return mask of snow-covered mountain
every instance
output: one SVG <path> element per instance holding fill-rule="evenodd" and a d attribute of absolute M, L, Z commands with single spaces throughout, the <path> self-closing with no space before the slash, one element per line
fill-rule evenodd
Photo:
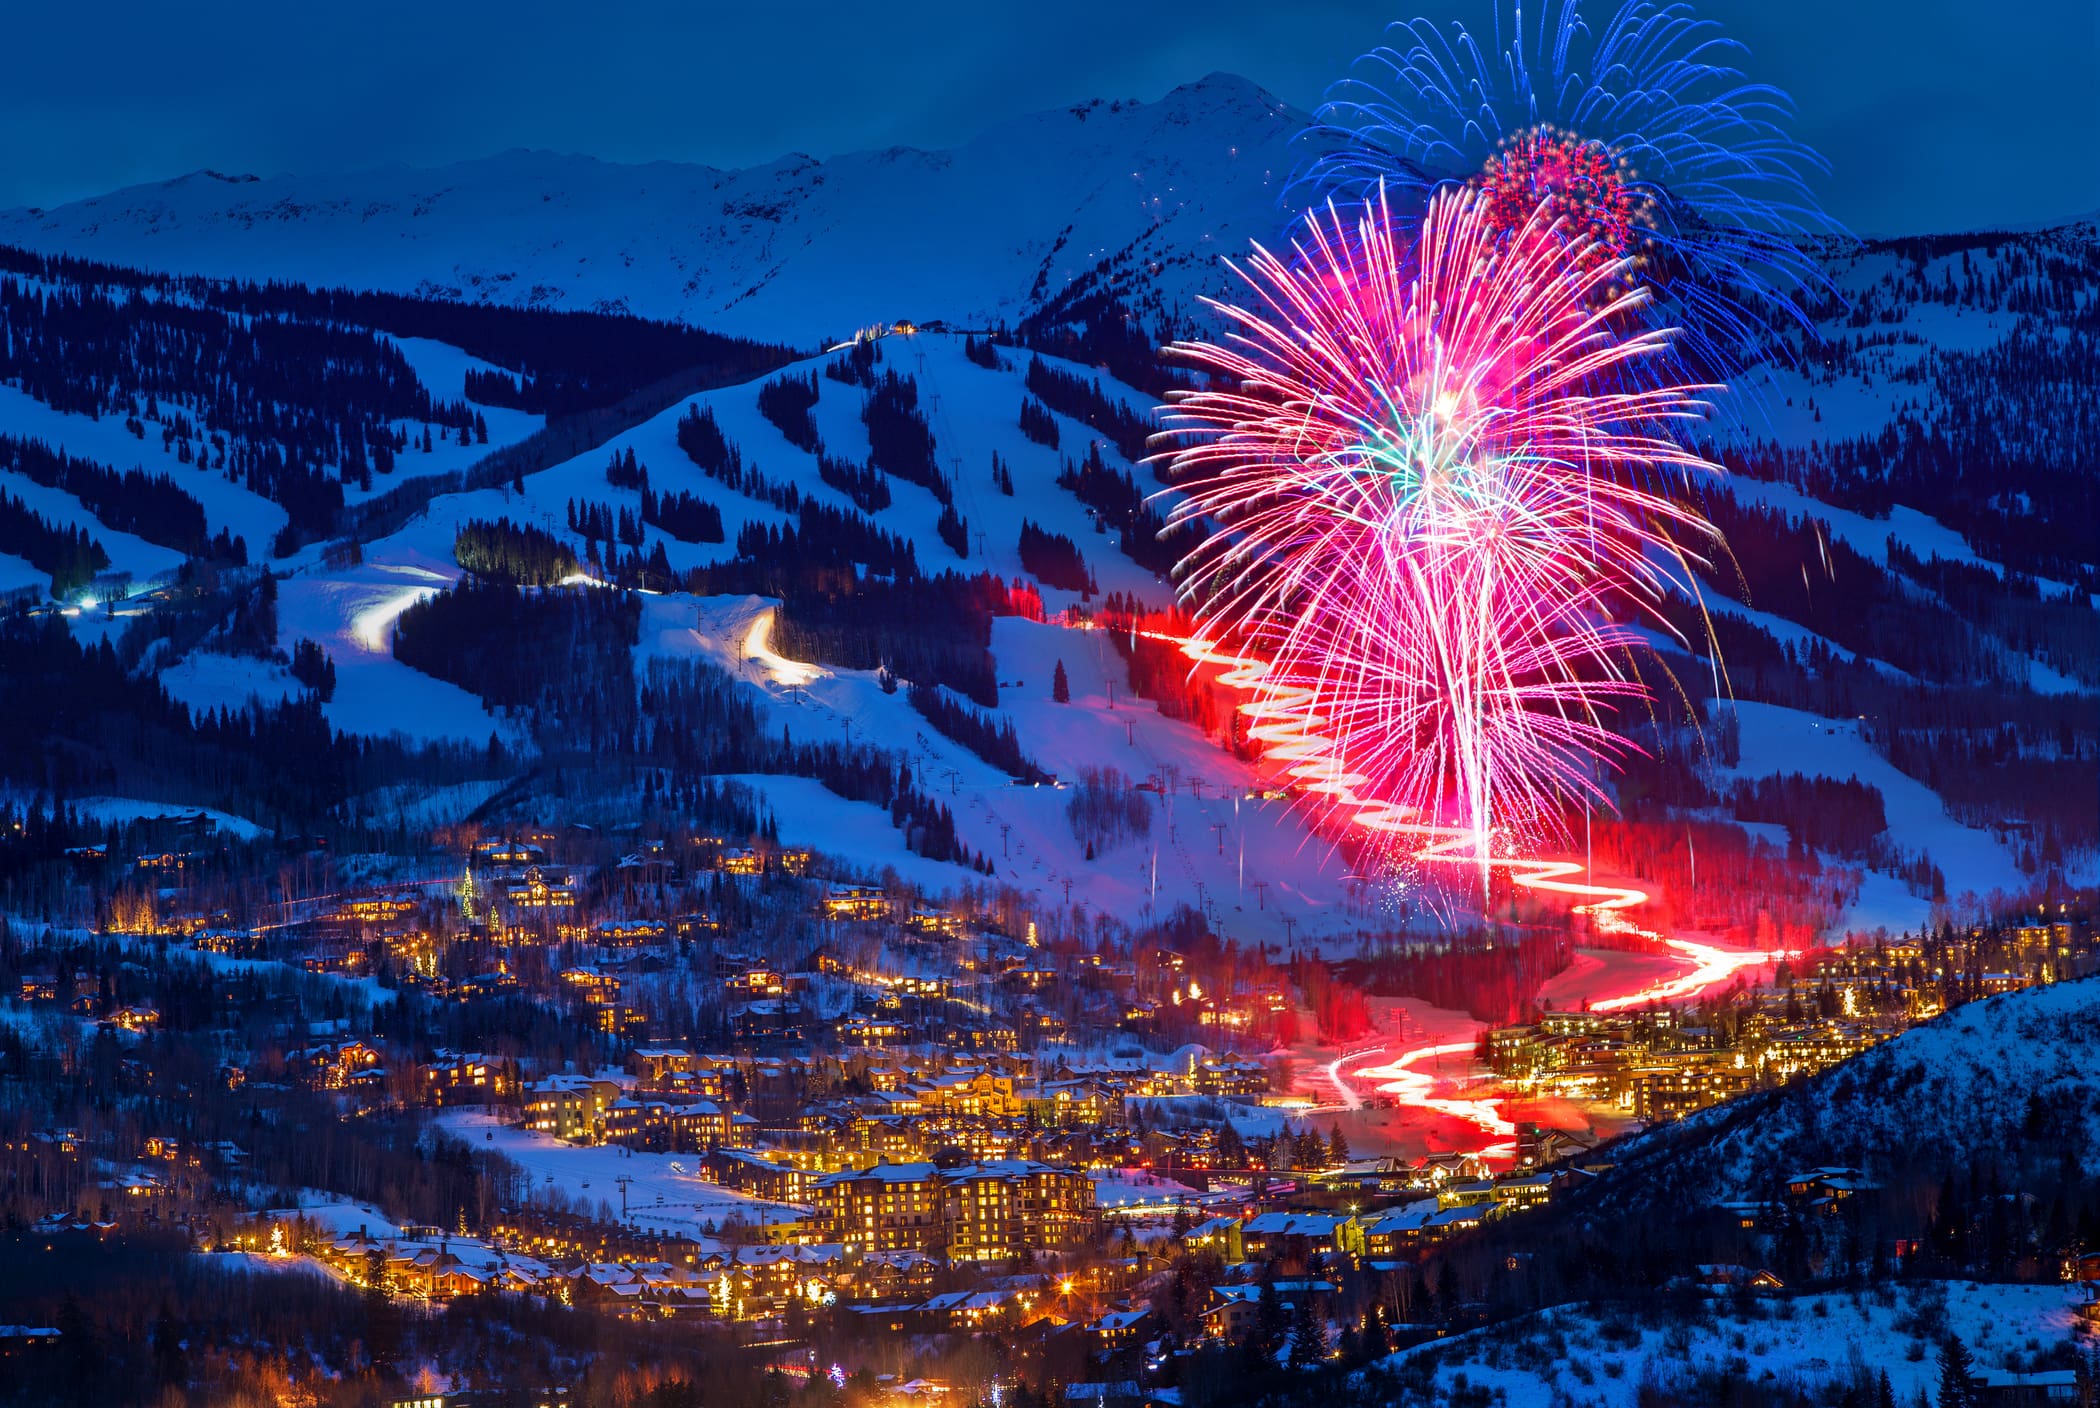
<path fill-rule="evenodd" d="M 1292 145 L 1306 118 L 1245 79 L 1216 73 L 1153 102 L 1092 102 L 1006 121 L 948 152 L 895 148 L 819 160 L 798 154 L 742 171 L 666 162 L 635 166 L 527 150 L 436 169 L 385 168 L 347 175 L 235 177 L 205 171 L 56 208 L 0 213 L 0 242 L 162 271 L 424 293 L 538 307 L 624 311 L 800 345 L 901 317 L 974 326 L 1013 320 L 1109 259 L 1159 289 L 1170 308 L 1219 280 L 1215 257 L 1278 234 L 1280 184 L 1303 153 Z"/>
<path fill-rule="evenodd" d="M 1799 1084 L 1706 1110 L 1681 1122 L 1647 1133 L 1621 1147 L 1612 1186 L 1634 1190 L 1641 1199 L 1682 1199 L 1693 1205 L 1718 1199 L 1768 1197 L 1774 1180 L 1801 1168 L 1838 1164 L 1883 1173 L 1893 1165 L 1934 1164 L 1961 1150 L 2010 1150 L 2045 1146 L 2049 1157 L 2090 1161 L 2100 1142 L 2100 1080 L 2090 1060 L 2095 1030 L 2100 1030 L 2100 978 L 2089 977 L 1975 1001 Z"/>
<path fill-rule="evenodd" d="M 2092 308 L 2100 277 L 2093 224 L 2017 234 L 1887 242 L 1836 256 L 1831 274 L 1848 299 L 1799 366 L 1754 372 L 1740 387 L 1750 433 L 1731 483 L 1730 540 L 1757 581 L 1730 595 L 1708 583 L 1727 673 L 1697 659 L 1684 672 L 1737 701 L 1723 785 L 1800 775 L 1869 786 L 1886 806 L 1888 851 L 1843 910 L 1848 928 L 1908 928 L 1926 919 L 1934 883 L 1890 871 L 1913 856 L 1938 867 L 1947 900 L 2013 890 L 2057 868 L 2075 882 L 2094 874 L 2091 585 L 2096 581 L 2084 467 L 2066 452 L 2095 414 L 2090 333 L 2042 337 L 2060 309 Z M 1216 74 L 1150 103 L 1091 103 L 1007 121 L 949 152 L 890 150 L 729 171 L 518 152 L 441 169 L 249 178 L 200 173 L 47 211 L 0 212 L 0 244 L 151 270 L 436 295 L 506 308 L 620 310 L 801 348 L 894 318 L 978 328 L 1053 309 L 1027 336 L 1141 383 L 1152 363 L 1142 335 L 1123 340 L 1124 364 L 1101 354 L 1104 338 L 1059 340 L 1067 323 L 1213 326 L 1191 302 L 1232 282 L 1220 260 L 1286 229 L 1280 186 L 1303 158 L 1304 118 L 1245 80 Z M 475 446 L 390 402 L 335 408 L 334 444 L 400 439 L 374 479 L 332 447 L 308 465 L 321 486 L 341 481 L 343 516 L 192 451 L 223 410 L 170 383 L 136 409 L 57 402 L 51 365 L 0 382 L 0 431 L 123 470 L 163 473 L 198 501 L 204 530 L 238 535 L 288 578 L 277 614 L 279 647 L 321 642 L 342 676 L 327 716 L 345 732 L 482 742 L 505 726 L 484 699 L 393 658 L 386 637 L 406 604 L 457 579 L 453 534 L 468 520 L 512 516 L 582 547 L 567 514 L 572 500 L 638 514 L 640 493 L 606 482 L 607 454 L 635 450 L 663 489 L 691 495 L 721 515 L 728 541 L 702 547 L 638 525 L 635 536 L 681 573 L 728 558 L 741 528 L 782 526 L 790 515 L 699 471 L 677 442 L 677 420 L 704 405 L 769 477 L 841 512 L 855 503 L 759 411 L 765 359 L 654 411 L 604 418 L 514 473 L 491 459 L 544 429 L 546 406 L 493 395 L 489 378 L 597 364 L 609 342 L 545 357 L 573 329 L 490 329 L 448 314 L 436 327 L 391 326 L 367 306 L 381 349 L 433 400 L 487 423 Z M 1105 426 L 1061 406 L 1062 449 L 1045 448 L 1018 419 L 1031 351 L 1013 345 L 974 367 L 957 336 L 891 341 L 892 369 L 917 379 L 937 460 L 975 545 L 958 555 L 924 486 L 901 482 L 869 521 L 913 544 L 922 568 L 1018 575 L 1022 519 L 1073 537 L 1109 589 L 1165 597 L 1058 478 Z M 0 467 L 0 488 L 56 527 L 90 533 L 136 587 L 168 579 L 183 555 L 55 484 Z M 147 659 L 181 700 L 204 707 L 295 690 L 281 662 L 167 645 Z M 658 634 L 742 668 L 749 617 L 680 600 Z M 820 686 L 787 690 L 795 708 L 898 730 L 872 677 L 829 670 Z M 814 412 L 826 447 L 858 465 L 869 451 L 860 390 L 821 376 Z M 1060 659 L 1041 633 L 1002 627 L 995 655 L 1018 678 L 1039 681 Z M 347 513 L 439 475 L 455 492 L 352 523 Z M 1080 737 L 1030 740 L 1049 770 L 1070 776 L 1100 751 Z M 0 590 L 36 594 L 52 571 L 0 553 Z M 1194 741 L 1169 728 L 1128 771 L 1142 776 Z M 679 344 L 618 385 L 630 391 L 688 363 Z M 1103 376 L 1097 395 L 1142 414 L 1155 398 Z M 1007 838 L 973 810 L 960 823 L 979 852 Z M 21 278 L 61 287 L 76 279 L 17 257 Z M 1191 893 L 1223 885 L 1193 860 L 1177 868 Z M 931 740 L 922 764 L 984 771 Z M 1152 477 L 1109 444 L 1107 464 L 1149 490 Z M 1045 721 L 1002 699 L 1001 719 L 1027 732 Z M 639 323 L 598 329 L 597 338 L 639 338 L 666 330 Z M 2028 531 L 2033 511 L 2059 515 L 2048 534 Z M 294 299 L 281 310 L 297 324 L 317 306 Z M 994 455 L 1021 494 L 996 490 Z M 155 297 L 235 298 L 162 287 Z"/>

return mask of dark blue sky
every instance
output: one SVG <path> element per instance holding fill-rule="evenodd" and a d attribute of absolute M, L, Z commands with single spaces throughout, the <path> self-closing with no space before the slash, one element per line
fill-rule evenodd
<path fill-rule="evenodd" d="M 1486 0 L 1403 0 L 1403 9 L 1334 0 L 1175 0 L 892 0 L 882 4 L 703 0 L 552 5 L 532 0 L 377 0 L 345 5 L 216 0 L 197 6 L 118 0 L 107 5 L 29 5 L 9 19 L 16 60 L 0 93 L 0 206 L 47 205 L 203 167 L 260 174 L 458 160 L 524 145 L 620 160 L 677 159 L 741 166 L 796 149 L 819 155 L 896 143 L 952 145 L 997 118 L 1096 96 L 1150 98 L 1216 68 L 1239 73 L 1306 107 L 1393 18 L 1412 13 L 1482 15 Z M 1792 90 L 1801 112 L 1800 132 L 1832 160 L 1825 203 L 1863 234 L 2043 220 L 2100 209 L 2100 0 L 1703 0 L 1699 7 L 1753 47 L 1753 73 Z"/>

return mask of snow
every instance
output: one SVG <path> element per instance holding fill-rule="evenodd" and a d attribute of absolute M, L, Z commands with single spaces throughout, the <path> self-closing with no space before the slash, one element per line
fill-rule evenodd
<path fill-rule="evenodd" d="M 27 476 L 10 470 L 0 470 L 0 490 L 23 502 L 27 508 L 57 526 L 82 526 L 105 548 L 109 559 L 108 573 L 128 574 L 139 584 L 175 572 L 184 561 L 182 554 L 127 533 L 103 526 L 75 495 L 37 483 Z"/>
<path fill-rule="evenodd" d="M 1733 617 L 1763 630 L 1780 644 L 1793 646 L 1799 653 L 1819 646 L 1841 662 L 1850 662 L 1857 658 L 1855 652 L 1821 635 L 1782 617 L 1744 605 L 1714 592 L 1703 597 L 1706 609 L 1714 615 Z M 1912 678 L 1908 673 L 1877 659 L 1868 662 L 1892 678 L 1905 681 Z"/>
<path fill-rule="evenodd" d="M 102 464 L 120 473 L 137 467 L 149 474 L 164 474 L 202 506 L 209 530 L 214 534 L 224 530 L 246 540 L 251 560 L 262 561 L 272 540 L 288 519 L 283 508 L 228 478 L 225 472 L 181 463 L 173 449 L 163 447 L 157 422 L 147 422 L 144 440 L 130 434 L 119 417 L 95 417 L 55 410 L 12 386 L 0 385 L 0 433 L 41 441 L 58 450 Z"/>
<path fill-rule="evenodd" d="M 1167 1204 L 1196 1206 L 1202 1199 L 1197 1190 L 1184 1183 L 1139 1169 L 1095 1169 L 1089 1171 L 1097 1206 L 1108 1211 L 1163 1207 Z"/>
<path fill-rule="evenodd" d="M 268 1210 L 264 1216 L 272 1220 L 302 1220 L 312 1225 L 317 1233 L 334 1240 L 362 1233 L 376 1239 L 400 1236 L 401 1227 L 372 1206 L 339 1199 L 325 1193 L 305 1190 L 294 1199 L 294 1207 Z"/>
<path fill-rule="evenodd" d="M 1733 1104 L 1699 1112 L 1675 1124 L 1660 1127 L 1621 1147 L 1616 1185 L 1637 1197 L 1658 1173 L 1686 1198 L 1758 1198 L 1770 1178 L 1789 1167 L 1843 1165 L 1868 1169 L 1910 1158 L 1918 1148 L 2020 1148 L 2031 1099 L 2087 1125 L 2089 1138 L 2100 1138 L 2100 1081 L 2091 1062 L 2092 1033 L 2100 1019 L 2100 978 L 2087 977 L 1995 996 L 1965 1004 L 1747 1111 Z"/>
<path fill-rule="evenodd" d="M 273 959 L 242 958 L 184 944 L 166 944 L 169 952 L 183 954 L 218 972 L 242 974 L 260 972 L 281 976 L 287 966 Z M 370 976 L 354 977 L 332 971 L 304 975 L 307 982 L 337 988 L 369 1009 L 393 1003 L 397 993 Z M 125 941 L 136 947 L 160 944 L 162 940 L 141 938 Z"/>
<path fill-rule="evenodd" d="M 121 418 L 58 411 L 12 386 L 0 385 L 0 433 L 37 441 L 121 472 L 134 468 L 166 476 L 202 506 L 210 533 L 228 531 L 246 541 L 251 561 L 261 561 L 288 517 L 282 507 L 242 486 L 223 471 L 180 462 L 173 448 L 162 445 L 158 422 L 147 421 L 144 439 L 130 434 Z M 370 490 L 344 484 L 345 500 L 354 504 L 385 493 L 408 478 L 463 470 L 489 454 L 527 437 L 543 426 L 543 417 L 501 407 L 479 407 L 489 431 L 489 443 L 464 446 L 440 438 L 428 454 L 415 447 L 402 452 L 392 475 L 375 475 Z M 462 401 L 466 370 L 491 365 L 446 344 L 419 338 L 394 339 L 419 379 L 438 401 Z M 131 545 L 139 541 L 97 525 L 90 528 L 111 552 L 112 570 L 129 571 L 142 580 L 168 569 L 180 556 L 150 544 L 142 554 Z M 419 442 L 422 422 L 400 421 L 393 424 Z M 86 513 L 71 496 L 40 490 L 72 505 L 75 512 Z M 5 475 L 0 481 L 17 494 L 21 476 Z M 52 510 L 30 500 L 48 518 Z"/>
<path fill-rule="evenodd" d="M 1951 562 L 1987 568 L 2003 576 L 2003 567 L 1974 553 L 1958 532 L 1923 513 L 1898 505 L 1882 520 L 1823 503 L 1786 484 L 1732 476 L 1727 481 L 1737 500 L 1761 505 L 1794 518 L 1805 517 L 1822 520 L 1834 537 L 1877 564 L 1887 566 L 1889 541 L 1893 539 L 1923 561 L 1936 556 Z"/>
<path fill-rule="evenodd" d="M 42 591 L 48 589 L 50 579 L 48 574 L 37 569 L 23 559 L 9 554 L 0 554 L 0 598 L 26 588 Z"/>
<path fill-rule="evenodd" d="M 479 1110 L 455 1110 L 438 1115 L 436 1124 L 478 1149 L 494 1149 L 523 1168 L 536 1188 L 552 1186 L 575 1196 L 621 1206 L 620 1177 L 632 1180 L 626 1187 L 627 1220 L 645 1230 L 691 1236 L 702 1233 L 704 1224 L 738 1216 L 751 1223 L 792 1221 L 804 1216 L 804 1208 L 750 1197 L 698 1177 L 699 1155 L 632 1153 L 621 1147 L 574 1145 L 505 1123 L 501 1117 Z"/>
<path fill-rule="evenodd" d="M 152 819 L 181 819 L 201 813 L 220 829 L 242 839 L 255 839 L 266 834 L 266 829 L 243 817 L 208 807 L 115 796 L 66 797 L 65 802 L 78 814 L 98 822 L 129 822 Z M 11 799 L 13 805 L 21 805 L 29 799 L 22 794 Z"/>
<path fill-rule="evenodd" d="M 1667 1386 L 1688 1372 L 1738 1362 L 1747 1380 L 1792 1382 L 1806 1391 L 1808 1401 L 1835 1401 L 1858 1365 L 1871 1375 L 1886 1370 L 1898 1403 L 1936 1392 L 1938 1342 L 1921 1322 L 1943 1300 L 1946 1328 L 1970 1347 L 1979 1369 L 2000 1368 L 2010 1357 L 2071 1340 L 2079 1290 L 2065 1285 L 1993 1285 L 1953 1282 L 1899 1285 L 1881 1294 L 1780 1296 L 1738 1307 L 1732 1300 L 1707 1300 L 1675 1332 L 1669 1324 L 1616 1307 L 1584 1304 L 1554 1307 L 1514 1322 L 1415 1347 L 1385 1362 L 1387 1370 L 1416 1361 L 1448 1392 L 1459 1378 L 1510 1408 L 1549 1408 L 1572 1401 L 1601 1408 L 1630 1408 L 1640 1400 L 1643 1381 Z"/>
<path fill-rule="evenodd" d="M 801 741 L 870 740 L 906 754 L 920 783 L 949 804 L 968 843 L 994 860 L 1000 880 L 1059 904 L 1069 902 L 1132 920 L 1205 901 L 1226 933 L 1280 939 L 1285 916 L 1300 922 L 1299 939 L 1352 932 L 1361 910 L 1337 858 L 1286 803 L 1253 797 L 1255 773 L 1186 724 L 1160 717 L 1155 706 L 1120 689 L 1110 709 L 1106 680 L 1122 666 L 1103 635 L 1006 617 L 993 622 L 993 650 L 1004 687 L 998 713 L 1012 720 L 1030 758 L 1069 782 L 1085 764 L 1117 765 L 1134 782 L 1167 767 L 1206 784 L 1199 799 L 1185 782 L 1172 799 L 1154 799 L 1152 838 L 1118 847 L 1089 863 L 1065 816 L 1071 794 L 1061 787 L 1022 786 L 937 732 L 911 708 L 904 692 L 884 693 L 872 673 L 809 665 L 780 657 L 767 643 L 769 604 L 755 598 L 661 598 L 646 601 L 642 637 L 645 655 L 702 655 L 738 675 L 765 700 L 775 725 Z M 743 777 L 773 803 L 783 836 L 865 866 L 889 864 L 925 885 L 977 879 L 966 871 L 909 857 L 881 814 L 795 779 Z M 1051 677 L 1059 660 L 1066 666 L 1073 700 L 1061 706 L 1049 699 Z"/>
<path fill-rule="evenodd" d="M 487 443 L 460 444 L 456 431 L 447 439 L 443 427 L 434 427 L 432 449 L 426 453 L 420 446 L 424 423 L 411 420 L 392 421 L 392 428 L 407 435 L 410 446 L 397 454 L 392 474 L 374 474 L 369 491 L 353 483 L 344 485 L 345 501 L 354 504 L 383 495 L 408 479 L 464 471 L 490 454 L 528 437 L 544 425 L 544 417 L 510 408 L 476 405 L 490 433 Z M 467 370 L 502 370 L 447 344 L 423 338 L 395 337 L 390 339 L 398 346 L 423 386 L 440 402 L 464 401 Z"/>
<path fill-rule="evenodd" d="M 1216 74 L 1150 103 L 1085 104 L 1010 120 L 947 152 L 888 149 L 817 161 L 799 154 L 738 172 L 667 162 L 630 166 L 527 150 L 431 170 L 403 168 L 232 182 L 201 173 L 56 208 L 0 214 L 0 240 L 154 269 L 418 292 L 534 306 L 616 309 L 807 346 L 829 343 L 873 322 L 944 317 L 966 327 L 1016 320 L 1038 285 L 1050 294 L 1119 253 L 1132 275 L 1157 264 L 1176 304 L 1223 282 L 1210 252 L 1232 253 L 1279 233 L 1278 189 L 1305 154 L 1292 146 L 1306 119 L 1243 79 Z"/>
<path fill-rule="evenodd" d="M 731 774 L 725 779 L 746 786 L 762 797 L 775 818 L 783 841 L 810 845 L 854 872 L 874 876 L 893 869 L 902 879 L 935 893 L 949 892 L 982 877 L 953 863 L 933 861 L 908 851 L 903 833 L 892 826 L 887 811 L 877 805 L 840 798 L 814 779 L 779 775 Z"/>
<path fill-rule="evenodd" d="M 288 653 L 301 637 L 320 642 L 336 665 L 336 689 L 323 710 L 332 725 L 342 731 L 380 736 L 399 733 L 415 740 L 450 739 L 484 744 L 492 734 L 508 732 L 477 697 L 455 685 L 424 674 L 396 660 L 391 651 L 391 624 L 410 604 L 449 585 L 457 576 L 431 567 L 368 561 L 333 575 L 299 574 L 283 580 L 278 597 L 279 646 Z"/>
<path fill-rule="evenodd" d="M 1944 873 L 1949 896 L 1971 893 L 1983 898 L 1995 891 L 2018 892 L 2027 886 L 2007 847 L 1990 834 L 1955 822 L 1934 792 L 1896 768 L 1861 736 L 1861 721 L 1825 719 L 1796 709 L 1738 700 L 1731 705 L 1740 727 L 1740 763 L 1720 770 L 1724 777 L 1759 777 L 1793 773 L 1843 780 L 1854 778 L 1881 791 L 1891 840 L 1901 849 L 1928 854 Z"/>
<path fill-rule="evenodd" d="M 251 656 L 230 656 L 198 649 L 159 673 L 159 680 L 171 696 L 191 706 L 192 710 L 242 709 L 252 700 L 267 703 L 297 695 L 304 687 L 281 664 Z"/>

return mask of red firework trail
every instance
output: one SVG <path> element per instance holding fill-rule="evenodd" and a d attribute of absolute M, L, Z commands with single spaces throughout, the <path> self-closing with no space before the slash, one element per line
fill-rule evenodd
<path fill-rule="evenodd" d="M 1636 380 L 1634 370 L 1666 366 L 1667 333 L 1642 327 L 1633 315 L 1646 295 L 1623 280 L 1624 265 L 1540 210 L 1513 237 L 1480 195 L 1442 192 L 1409 242 L 1380 199 L 1349 219 L 1332 209 L 1311 219 L 1289 262 L 1257 246 L 1241 275 L 1259 298 L 1259 311 L 1212 303 L 1233 328 L 1223 345 L 1176 343 L 1174 352 L 1213 375 L 1213 388 L 1180 394 L 1171 408 L 1173 478 L 1184 493 L 1172 522 L 1203 524 L 1208 535 L 1177 568 L 1201 635 L 1268 662 L 1249 682 L 1274 740 L 1307 752 L 1353 807 L 1385 807 L 1388 821 L 1461 835 L 1424 859 L 1466 859 L 1488 872 L 1497 829 L 1560 833 L 1568 804 L 1611 805 L 1597 776 L 1628 744 L 1605 723 L 1614 707 L 1647 698 L 1628 660 L 1638 618 L 1666 628 L 1654 605 L 1669 579 L 1691 580 L 1683 542 L 1712 533 L 1698 514 L 1637 483 L 1714 468 L 1669 433 L 1704 416 L 1703 387 Z"/>
<path fill-rule="evenodd" d="M 1652 894 L 1638 887 L 1596 884 L 1576 879 L 1588 868 L 1579 862 L 1479 853 L 1471 830 L 1425 822 L 1408 808 L 1357 791 L 1367 780 L 1338 760 L 1303 692 L 1270 685 L 1268 663 L 1256 658 L 1231 654 L 1205 639 L 1144 632 L 1176 646 L 1195 664 L 1221 669 L 1219 684 L 1257 696 L 1243 711 L 1250 720 L 1249 737 L 1305 791 L 1321 798 L 1329 812 L 1381 839 L 1402 845 L 1414 860 L 1426 864 L 1477 867 L 1507 874 L 1516 886 L 1577 899 L 1576 911 L 1592 916 L 1599 928 L 1647 934 L 1623 918 L 1621 913 L 1649 902 Z"/>

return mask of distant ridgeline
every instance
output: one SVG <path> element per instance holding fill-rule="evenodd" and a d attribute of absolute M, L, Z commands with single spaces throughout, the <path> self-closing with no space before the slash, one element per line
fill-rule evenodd
<path fill-rule="evenodd" d="M 627 412 L 627 424 L 698 389 L 748 379 L 789 359 L 787 350 L 621 314 L 541 311 L 390 294 L 160 275 L 0 246 L 0 380 L 59 412 L 118 419 L 140 440 L 155 433 L 180 464 L 221 474 L 283 507 L 290 521 L 273 545 L 206 539 L 201 510 L 177 482 L 12 443 L 0 450 L 9 465 L 79 495 L 104 525 L 186 553 L 241 561 L 267 547 L 275 554 L 414 511 L 434 495 L 480 482 L 500 482 L 574 452 L 576 442 L 604 438 L 619 405 L 641 395 L 647 408 Z M 346 513 L 345 484 L 367 493 L 397 471 L 397 457 L 437 436 L 471 447 L 489 439 L 477 402 L 551 417 L 541 436 L 503 452 L 500 465 L 415 479 L 397 505 L 389 494 Z M 468 371 L 465 400 L 439 400 L 424 387 L 392 337 L 436 339 L 506 371 Z M 40 548 L 71 586 L 80 556 Z M 36 537 L 15 512 L 0 511 L 17 542 Z"/>
<path fill-rule="evenodd" d="M 1756 477 L 1792 483 L 1823 502 L 1880 519 L 1899 503 L 1956 528 L 1977 553 L 2018 572 L 2100 591 L 2100 492 L 2091 468 L 2091 446 L 2100 443 L 2100 248 L 2084 224 L 2046 232 L 1909 237 L 1871 243 L 1863 254 L 1892 266 L 1854 297 L 1850 313 L 1799 360 L 1815 386 L 1880 373 L 1905 387 L 1905 406 L 1871 436 L 1840 437 L 1806 450 L 1761 444 L 1731 458 L 1733 468 Z M 1890 371 L 1877 358 L 1917 336 L 1899 331 L 1908 310 L 1936 307 L 1997 320 L 2011 330 L 1975 349 L 1924 347 L 1913 364 Z"/>

